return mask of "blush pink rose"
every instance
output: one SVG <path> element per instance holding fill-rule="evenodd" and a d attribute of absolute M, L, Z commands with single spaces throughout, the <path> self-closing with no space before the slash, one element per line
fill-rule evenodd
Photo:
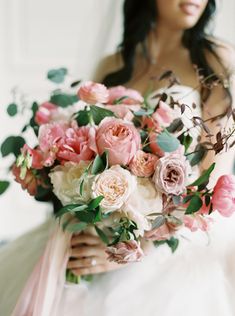
<path fill-rule="evenodd" d="M 235 211 L 235 176 L 233 175 L 222 175 L 218 180 L 214 188 L 213 193 L 212 199 L 213 209 L 218 211 L 222 216 L 228 217 L 232 215 Z"/>
<path fill-rule="evenodd" d="M 188 161 L 186 161 L 186 158 L 181 151 L 181 148 L 175 152 L 170 153 L 159 159 L 157 162 L 153 179 L 156 189 L 163 193 L 168 194 L 178 195 L 184 192 L 186 187 L 187 182 L 190 171 L 190 167 Z"/>
<path fill-rule="evenodd" d="M 162 101 L 160 101 L 157 109 L 152 115 L 153 120 L 159 125 L 162 127 L 167 127 L 171 124 L 174 119 L 174 110 L 166 103 Z"/>
<path fill-rule="evenodd" d="M 137 241 L 133 240 L 128 240 L 130 241 L 120 242 L 113 246 L 107 247 L 106 253 L 108 254 L 108 260 L 111 261 L 115 262 L 119 264 L 123 264 L 133 262 L 137 262 L 141 260 L 141 259 L 144 255 L 143 251 L 140 246 L 140 245 Z"/>
<path fill-rule="evenodd" d="M 127 122 L 120 119 L 112 118 L 105 118 L 100 124 L 97 130 L 96 137 L 96 142 L 98 153 L 101 154 L 106 150 L 108 154 L 109 165 L 117 165 L 115 164 L 124 165 L 128 165 L 140 147 L 141 143 L 141 139 L 139 134 L 137 130 L 132 123 Z"/>
<path fill-rule="evenodd" d="M 109 98 L 108 103 L 111 104 L 115 103 L 115 101 L 123 97 L 127 97 L 121 101 L 122 104 L 132 105 L 130 104 L 139 104 L 143 103 L 144 100 L 141 94 L 137 91 L 133 89 L 128 89 L 122 86 L 117 86 L 109 89 Z"/>
<path fill-rule="evenodd" d="M 12 170 L 12 172 L 15 177 L 15 181 L 22 185 L 21 186 L 23 190 L 27 190 L 30 195 L 35 196 L 37 192 L 37 188 L 38 184 L 36 175 L 35 175 L 31 169 L 27 169 L 26 175 L 25 176 L 23 180 L 20 176 L 21 172 L 21 168 L 16 166 L 17 165 L 13 165 Z"/>
<path fill-rule="evenodd" d="M 129 168 L 134 175 L 141 177 L 149 177 L 153 174 L 155 170 L 155 166 L 158 159 L 158 157 L 154 155 L 149 153 L 145 153 L 144 151 L 140 150 L 139 149 L 136 153 L 129 166 Z"/>
<path fill-rule="evenodd" d="M 118 104 L 116 105 L 108 105 L 104 108 L 106 108 L 112 111 L 118 118 L 129 121 L 133 121 L 132 120 L 134 117 L 133 112 L 136 112 L 140 110 L 141 109 L 140 105 L 130 105 L 122 104 Z"/>
<path fill-rule="evenodd" d="M 35 122 L 39 125 L 46 124 L 50 122 L 52 118 L 53 113 L 57 111 L 58 108 L 59 107 L 54 104 L 49 102 L 45 102 L 41 104 L 36 112 L 35 117 Z"/>
<path fill-rule="evenodd" d="M 208 231 L 210 227 L 210 223 L 212 222 L 212 219 L 211 219 L 199 214 L 195 214 L 191 215 L 185 215 L 183 219 L 184 225 L 193 232 L 198 231 L 196 230 Z"/>
<path fill-rule="evenodd" d="M 79 98 L 85 102 L 89 104 L 103 103 L 107 103 L 109 99 L 109 92 L 107 88 L 102 84 L 93 82 L 91 81 L 87 81 L 79 88 L 78 93 Z"/>

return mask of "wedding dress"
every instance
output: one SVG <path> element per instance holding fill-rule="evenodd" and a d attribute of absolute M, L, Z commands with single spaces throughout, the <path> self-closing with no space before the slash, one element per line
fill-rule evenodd
<path fill-rule="evenodd" d="M 140 316 L 183 316 L 235 316 L 235 256 L 234 237 L 235 218 L 224 219 L 213 213 L 216 222 L 208 236 L 201 232 L 192 233 L 185 228 L 179 232 L 180 246 L 173 255 L 167 245 L 163 245 L 152 249 L 148 255 L 140 262 L 127 265 L 118 270 L 94 276 L 91 282 L 82 281 L 79 285 L 65 283 L 65 273 L 66 263 L 69 256 L 69 245 L 70 234 L 61 232 L 56 222 L 52 219 L 2 249 L 0 253 L 0 316 L 109 316 L 127 316 L 131 315 Z M 173 86 L 167 93 L 174 93 L 174 98 L 180 100 L 190 106 L 189 115 L 200 116 L 200 96 L 198 92 L 186 86 Z M 196 141 L 199 131 L 195 130 L 194 138 Z M 150 101 L 154 102 L 150 95 Z"/>

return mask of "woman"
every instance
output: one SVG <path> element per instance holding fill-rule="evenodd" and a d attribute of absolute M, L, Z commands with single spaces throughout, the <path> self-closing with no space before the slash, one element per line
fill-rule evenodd
<path fill-rule="evenodd" d="M 57 297 L 55 306 L 40 314 L 17 314 L 16 309 L 14 315 L 70 316 L 101 315 L 115 316 L 120 315 L 170 315 L 231 316 L 235 314 L 235 308 L 232 304 L 233 288 L 231 284 L 234 271 L 228 272 L 228 256 L 223 257 L 227 249 L 223 246 L 223 252 L 218 253 L 219 247 L 215 247 L 215 238 L 207 248 L 205 242 L 183 241 L 177 253 L 173 255 L 163 246 L 154 250 L 147 244 L 145 250 L 150 253 L 141 263 L 124 266 L 108 262 L 103 245 L 99 238 L 89 234 L 82 234 L 71 237 L 70 259 L 66 265 L 77 275 L 96 275 L 91 283 L 84 283 L 77 285 L 67 285 L 56 292 Z M 205 29 L 215 10 L 215 0 L 126 0 L 124 8 L 124 36 L 121 48 L 121 55 L 110 56 L 101 67 L 108 74 L 104 80 L 105 84 L 111 86 L 122 84 L 138 90 L 143 93 L 151 87 L 153 94 L 167 86 L 164 80 L 149 80 L 153 77 L 157 78 L 166 70 L 170 69 L 177 75 L 182 85 L 171 88 L 170 92 L 177 92 L 179 98 L 185 97 L 185 103 L 195 103 L 197 113 L 201 114 L 204 119 L 224 113 L 231 104 L 231 97 L 226 82 L 229 77 L 229 72 L 233 67 L 234 54 L 231 48 L 206 36 Z M 230 173 L 232 169 L 233 153 L 230 152 L 220 160 L 226 159 L 226 167 L 218 160 L 214 180 L 221 174 Z M 9 300 L 9 304 L 2 302 L 0 307 L 1 315 L 8 316 L 14 305 L 13 300 Z M 208 155 L 200 168 L 205 169 L 214 159 L 213 155 Z M 214 135 L 219 127 L 217 123 L 207 123 Z M 4 294 L 6 299 L 15 294 L 6 285 Z M 36 233 L 31 234 L 36 236 L 47 235 L 48 226 Z M 204 84 L 199 84 L 198 73 L 204 77 Z M 26 265 L 27 254 L 26 250 L 21 263 Z M 13 271 L 3 267 L 1 271 Z M 100 79 L 105 73 L 99 73 Z M 6 262 L 9 253 L 4 256 Z M 18 244 L 25 244 L 25 239 Z M 21 272 L 26 267 L 20 266 Z M 34 256 L 35 251 L 29 255 Z"/>

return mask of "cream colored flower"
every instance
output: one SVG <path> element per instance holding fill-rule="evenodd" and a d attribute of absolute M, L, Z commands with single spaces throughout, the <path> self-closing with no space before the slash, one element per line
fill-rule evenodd
<path fill-rule="evenodd" d="M 84 172 L 88 165 L 88 162 L 81 161 L 77 163 L 68 162 L 63 165 L 56 166 L 50 173 L 49 176 L 53 185 L 53 191 L 58 198 L 62 203 L 64 205 L 77 203 L 82 202 L 88 202 L 91 197 L 91 191 L 90 189 L 93 176 L 84 176 Z M 80 192 L 81 184 L 84 179 L 82 196 Z"/>
<path fill-rule="evenodd" d="M 120 209 L 127 200 L 132 192 L 135 190 L 136 184 L 136 179 L 129 171 L 124 169 L 118 165 L 116 165 L 106 170 L 102 173 L 96 176 L 94 181 L 92 185 L 92 191 L 93 197 L 104 196 L 104 199 L 102 200 L 100 205 L 103 207 L 104 211 L 114 211 Z"/>

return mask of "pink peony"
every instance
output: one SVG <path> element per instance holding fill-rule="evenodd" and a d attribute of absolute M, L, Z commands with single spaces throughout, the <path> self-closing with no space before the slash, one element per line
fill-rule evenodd
<path fill-rule="evenodd" d="M 212 199 L 213 209 L 218 211 L 222 216 L 228 217 L 232 215 L 235 211 L 235 176 L 233 175 L 222 175 L 218 180 L 214 188 L 213 193 Z"/>
<path fill-rule="evenodd" d="M 170 153 L 159 159 L 157 162 L 153 179 L 156 189 L 163 193 L 168 194 L 178 195 L 184 192 L 187 183 L 190 167 L 188 161 L 186 161 L 186 157 L 178 149 L 177 152 Z"/>
<path fill-rule="evenodd" d="M 136 153 L 129 166 L 130 169 L 133 174 L 140 177 L 149 177 L 153 174 L 155 170 L 155 166 L 158 159 L 158 157 L 154 155 L 149 153 L 145 153 L 144 151 L 140 150 L 139 149 Z"/>
<path fill-rule="evenodd" d="M 16 166 L 17 165 L 13 165 L 12 170 L 12 172 L 15 177 L 15 181 L 21 184 L 21 188 L 22 186 L 23 190 L 27 190 L 30 195 L 35 196 L 37 192 L 37 189 L 38 183 L 36 175 L 35 175 L 31 169 L 27 170 L 26 174 L 23 180 L 20 176 L 21 170 L 21 168 Z"/>
<path fill-rule="evenodd" d="M 166 103 L 162 101 L 160 101 L 157 109 L 152 115 L 153 120 L 159 125 L 162 127 L 167 127 L 171 124 L 174 119 L 174 110 Z"/>
<path fill-rule="evenodd" d="M 134 125 L 130 123 L 119 119 L 113 118 L 105 118 L 100 124 L 97 131 L 96 136 L 96 142 L 98 153 L 102 154 L 106 149 L 108 153 L 109 164 L 112 165 L 118 164 L 123 165 L 128 165 L 140 147 L 141 143 L 140 135 Z"/>
<path fill-rule="evenodd" d="M 52 103 L 48 102 L 45 102 L 40 105 L 35 115 L 35 122 L 39 125 L 46 124 L 50 122 L 52 117 L 53 113 L 57 111 L 58 107 Z"/>
<path fill-rule="evenodd" d="M 78 93 L 79 98 L 85 102 L 89 104 L 103 103 L 107 103 L 107 102 L 109 99 L 109 92 L 107 88 L 102 84 L 96 83 L 91 81 L 87 81 L 79 88 Z"/>
<path fill-rule="evenodd" d="M 209 225 L 212 220 L 199 214 L 195 214 L 191 215 L 185 215 L 183 219 L 184 225 L 193 232 L 194 232 L 200 229 L 200 230 L 204 231 L 208 231 L 210 227 Z"/>
<path fill-rule="evenodd" d="M 124 264 L 127 263 L 140 261 L 141 259 L 144 255 L 143 251 L 140 246 L 140 245 L 137 241 L 133 240 L 128 240 L 130 241 L 120 242 L 113 246 L 108 247 L 106 251 L 108 255 L 108 259 L 109 261 L 113 261 L 120 264 Z"/>
<path fill-rule="evenodd" d="M 143 103 L 144 100 L 141 94 L 137 91 L 132 89 L 128 89 L 122 86 L 117 86 L 109 89 L 109 98 L 108 103 L 111 104 L 112 104 L 117 100 L 123 97 L 127 97 L 128 98 L 124 98 L 121 102 L 123 104 L 131 105 L 132 104 L 139 104 Z"/>

